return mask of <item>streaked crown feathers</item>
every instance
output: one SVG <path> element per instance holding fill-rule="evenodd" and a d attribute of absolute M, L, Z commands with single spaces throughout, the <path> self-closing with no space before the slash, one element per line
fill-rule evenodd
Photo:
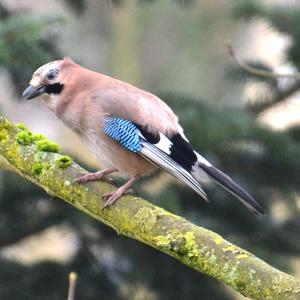
<path fill-rule="evenodd" d="M 59 74 L 60 70 L 65 66 L 69 64 L 74 64 L 73 60 L 67 57 L 66 57 L 62 60 L 58 60 L 47 63 L 38 68 L 33 74 L 30 84 L 34 87 L 38 87 L 47 82 L 54 81 Z"/>

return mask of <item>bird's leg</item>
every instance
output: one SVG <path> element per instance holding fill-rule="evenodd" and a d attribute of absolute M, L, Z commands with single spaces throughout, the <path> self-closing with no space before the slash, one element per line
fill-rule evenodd
<path fill-rule="evenodd" d="M 103 199 L 107 199 L 103 207 L 104 210 L 104 208 L 113 204 L 123 195 L 129 192 L 130 188 L 135 182 L 141 178 L 141 176 L 137 175 L 136 175 L 131 178 L 123 185 L 120 187 L 115 191 L 108 193 L 103 196 Z"/>
<path fill-rule="evenodd" d="M 76 183 L 87 183 L 87 182 L 100 180 L 108 183 L 112 183 L 114 181 L 110 178 L 105 176 L 112 173 L 118 171 L 118 170 L 114 168 L 111 168 L 109 169 L 102 170 L 94 173 L 81 173 L 75 180 Z"/>

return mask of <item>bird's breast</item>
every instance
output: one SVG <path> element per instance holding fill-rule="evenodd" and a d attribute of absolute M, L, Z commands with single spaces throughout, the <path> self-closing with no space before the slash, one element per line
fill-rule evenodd
<path fill-rule="evenodd" d="M 92 129 L 91 131 L 82 136 L 83 143 L 86 145 L 89 150 L 93 153 L 104 168 L 115 168 L 119 171 L 121 175 L 126 176 L 131 176 L 138 175 L 143 176 L 148 174 L 152 172 L 155 168 L 154 166 L 138 154 L 130 152 L 130 151 L 124 148 L 117 142 L 113 140 L 109 137 L 103 132 L 98 132 Z"/>

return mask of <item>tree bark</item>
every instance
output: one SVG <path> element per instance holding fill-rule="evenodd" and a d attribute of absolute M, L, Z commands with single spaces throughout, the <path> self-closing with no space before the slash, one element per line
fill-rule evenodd
<path fill-rule="evenodd" d="M 137 0 L 133 0 L 129 1 L 125 1 L 114 9 L 113 16 L 113 49 L 112 53 L 113 57 L 112 60 L 114 63 L 114 76 L 122 80 L 126 80 L 132 84 L 139 85 L 139 79 L 141 78 L 139 60 L 138 56 L 140 52 L 138 39 L 139 27 L 139 23 L 138 19 L 139 15 L 139 6 Z"/>
<path fill-rule="evenodd" d="M 48 193 L 64 200 L 73 206 L 115 229 L 119 233 L 145 243 L 177 259 L 189 267 L 206 274 L 230 286 L 242 294 L 253 299 L 268 300 L 293 300 L 300 299 L 300 283 L 297 279 L 274 268 L 245 250 L 227 241 L 217 234 L 211 231 L 193 224 L 183 218 L 168 212 L 161 208 L 155 206 L 140 198 L 131 196 L 125 196 L 113 206 L 103 210 L 102 195 L 113 190 L 113 186 L 103 182 L 96 182 L 83 185 L 73 183 L 77 174 L 86 171 L 67 156 L 57 153 L 58 147 L 40 135 L 34 135 L 23 126 L 16 126 L 0 116 L 0 167 L 17 173 L 41 187 Z"/>

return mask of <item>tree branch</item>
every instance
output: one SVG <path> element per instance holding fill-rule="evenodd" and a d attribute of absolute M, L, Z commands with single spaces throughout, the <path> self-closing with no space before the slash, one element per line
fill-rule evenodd
<path fill-rule="evenodd" d="M 294 74 L 290 74 L 278 73 L 268 71 L 253 67 L 250 65 L 241 61 L 235 54 L 233 47 L 230 44 L 226 44 L 227 48 L 230 55 L 236 64 L 242 69 L 250 74 L 257 76 L 271 78 L 288 78 L 296 80 L 300 80 L 300 73 L 296 72 Z"/>
<path fill-rule="evenodd" d="M 279 91 L 271 101 L 261 102 L 258 103 L 256 102 L 249 104 L 249 107 L 250 111 L 256 114 L 257 114 L 263 111 L 273 105 L 282 101 L 283 101 L 289 97 L 299 92 L 300 88 L 300 81 L 298 80 L 286 89 L 282 91 Z"/>
<path fill-rule="evenodd" d="M 248 64 L 243 62 L 237 57 L 233 48 L 230 44 L 226 44 L 227 48 L 229 54 L 232 58 L 235 63 L 243 70 L 250 74 L 260 77 L 271 78 L 286 78 L 294 80 L 294 81 L 289 87 L 282 91 L 278 91 L 277 95 L 272 99 L 270 101 L 249 103 L 249 107 L 250 111 L 257 114 L 270 107 L 270 106 L 282 101 L 296 93 L 300 91 L 300 73 L 296 72 L 292 74 L 277 73 L 268 71 L 253 67 Z"/>
<path fill-rule="evenodd" d="M 143 199 L 131 196 L 125 196 L 112 207 L 102 211 L 103 204 L 102 195 L 114 189 L 111 185 L 101 182 L 90 183 L 85 185 L 72 183 L 77 174 L 84 171 L 80 166 L 73 162 L 67 157 L 55 152 L 57 147 L 42 136 L 32 134 L 23 126 L 16 127 L 0 116 L 0 156 L 1 160 L 0 167 L 7 166 L 12 170 L 43 188 L 47 192 L 64 200 L 78 209 L 88 214 L 113 228 L 119 233 L 147 244 L 179 260 L 191 268 L 206 274 L 230 286 L 244 295 L 253 299 L 292 300 L 300 299 L 300 282 L 291 276 L 273 268 L 252 254 L 238 247 L 223 239 L 220 235 L 201 227 L 195 225 L 182 218 L 153 205 Z"/>

